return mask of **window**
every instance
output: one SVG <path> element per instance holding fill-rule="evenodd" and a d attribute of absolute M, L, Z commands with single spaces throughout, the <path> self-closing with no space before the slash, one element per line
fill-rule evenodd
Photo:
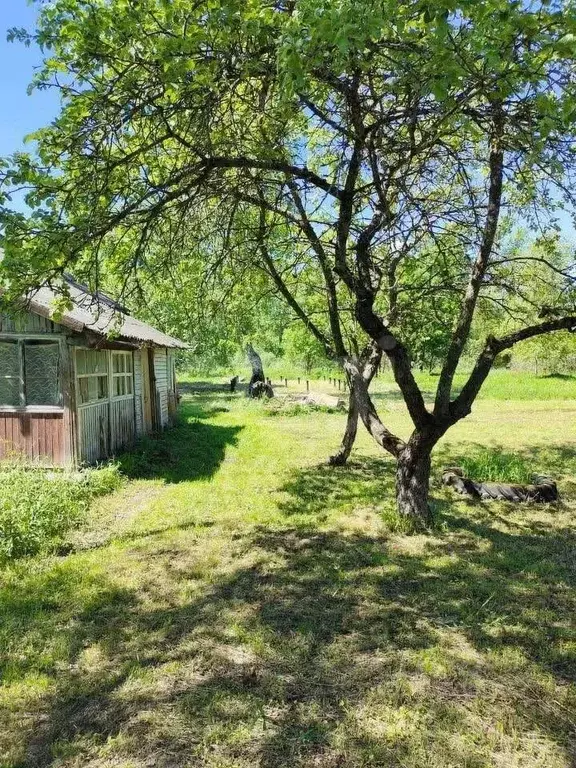
<path fill-rule="evenodd" d="M 23 343 L 25 379 L 25 395 L 26 405 L 57 405 L 61 404 L 60 385 L 60 349 L 58 343 L 48 343 L 41 341 L 27 341 Z"/>
<path fill-rule="evenodd" d="M 0 406 L 22 407 L 27 406 L 61 406 L 60 361 L 60 349 L 58 341 L 38 340 L 0 341 Z"/>
<path fill-rule="evenodd" d="M 133 357 L 131 352 L 112 352 L 112 370 L 113 384 L 112 391 L 113 397 L 133 396 Z"/>
<path fill-rule="evenodd" d="M 81 405 L 108 399 L 108 356 L 105 350 L 90 350 L 78 349 L 76 353 L 76 365 L 78 400 Z"/>

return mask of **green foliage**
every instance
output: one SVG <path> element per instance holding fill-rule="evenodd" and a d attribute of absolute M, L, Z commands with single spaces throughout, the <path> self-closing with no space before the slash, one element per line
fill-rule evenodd
<path fill-rule="evenodd" d="M 119 487 L 121 480 L 118 468 L 113 464 L 96 469 L 91 469 L 76 473 L 53 471 L 15 466 L 0 469 L 0 560 L 15 558 L 54 548 L 70 528 L 79 524 L 84 517 L 92 499 L 109 493 Z"/>
<path fill-rule="evenodd" d="M 524 484 L 531 482 L 535 473 L 534 469 L 524 457 L 514 453 L 490 448 L 486 448 L 469 456 L 465 456 L 460 462 L 465 476 L 478 482 L 500 482 Z"/>
<path fill-rule="evenodd" d="M 314 369 L 322 368 L 326 366 L 326 355 L 320 344 L 302 324 L 294 324 L 284 332 L 282 341 L 284 353 L 287 360 L 290 364 L 297 365 L 305 374 L 310 375 Z"/>

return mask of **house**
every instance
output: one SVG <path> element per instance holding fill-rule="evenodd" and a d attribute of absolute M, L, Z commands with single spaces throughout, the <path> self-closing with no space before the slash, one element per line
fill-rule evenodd
<path fill-rule="evenodd" d="M 175 351 L 187 345 L 132 317 L 124 308 L 102 293 L 91 294 L 86 287 L 66 276 L 67 286 L 73 307 L 53 320 L 55 292 L 46 286 L 35 291 L 19 310 L 0 314 L 0 459 L 14 457 L 59 466 L 95 463 L 131 445 L 139 436 L 164 429 L 174 420 L 177 406 Z"/>

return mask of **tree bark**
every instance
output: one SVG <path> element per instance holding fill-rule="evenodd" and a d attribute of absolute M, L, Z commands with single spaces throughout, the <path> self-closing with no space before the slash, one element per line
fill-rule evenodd
<path fill-rule="evenodd" d="M 267 382 L 264 374 L 262 362 L 260 356 L 249 342 L 246 346 L 246 354 L 251 365 L 252 369 L 252 375 L 248 387 L 248 396 L 254 398 L 259 398 L 263 396 L 270 397 L 274 396 L 271 384 Z"/>
<path fill-rule="evenodd" d="M 397 509 L 400 517 L 409 522 L 411 527 L 422 528 L 428 527 L 432 521 L 432 516 L 429 504 L 429 491 L 431 464 L 431 456 L 429 451 L 419 452 L 414 450 L 409 444 L 398 456 L 396 474 L 396 497 Z"/>
<path fill-rule="evenodd" d="M 345 431 L 339 450 L 329 458 L 329 464 L 336 466 L 341 466 L 346 464 L 356 439 L 358 423 L 360 413 L 358 405 L 358 385 L 355 378 L 347 370 L 347 375 L 349 390 L 349 400 L 348 413 Z M 365 348 L 360 358 L 360 375 L 367 391 L 381 363 L 382 353 L 377 345 L 373 344 Z"/>
<path fill-rule="evenodd" d="M 335 466 L 341 466 L 345 465 L 349 457 L 356 439 L 359 413 L 353 388 L 353 384 L 350 385 L 349 403 L 346 426 L 343 438 L 340 447 L 336 453 L 329 458 L 329 464 Z"/>

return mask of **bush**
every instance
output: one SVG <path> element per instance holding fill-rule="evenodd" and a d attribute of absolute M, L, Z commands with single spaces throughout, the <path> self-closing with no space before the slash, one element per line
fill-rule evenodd
<path fill-rule="evenodd" d="M 122 482 L 117 466 L 109 465 L 95 469 L 88 469 L 80 472 L 50 471 L 44 469 L 15 466 L 0 469 L 0 561 L 48 550 L 57 546 L 65 532 L 81 522 L 92 499 L 114 491 Z"/>

